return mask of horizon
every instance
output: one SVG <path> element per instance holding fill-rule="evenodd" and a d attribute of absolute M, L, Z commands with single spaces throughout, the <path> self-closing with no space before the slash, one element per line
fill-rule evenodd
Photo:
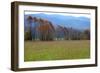
<path fill-rule="evenodd" d="M 90 14 L 88 13 L 78 13 L 66 12 L 33 12 L 29 11 L 28 13 L 27 11 L 23 13 L 26 15 L 30 15 L 37 14 L 42 14 L 53 15 L 57 15 L 68 16 L 81 17 L 85 17 L 90 19 Z"/>

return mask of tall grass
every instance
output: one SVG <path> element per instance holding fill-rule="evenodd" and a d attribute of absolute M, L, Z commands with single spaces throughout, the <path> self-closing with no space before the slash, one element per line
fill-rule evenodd
<path fill-rule="evenodd" d="M 24 56 L 24 61 L 37 61 L 52 60 L 62 60 L 67 59 L 65 60 L 70 59 L 83 59 L 90 58 L 90 45 L 89 40 L 68 40 L 64 41 L 25 41 Z"/>

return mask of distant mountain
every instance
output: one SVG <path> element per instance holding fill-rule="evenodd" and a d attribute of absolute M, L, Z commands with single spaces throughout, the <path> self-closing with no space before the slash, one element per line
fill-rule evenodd
<path fill-rule="evenodd" d="M 90 27 L 90 18 L 89 18 L 82 16 L 78 17 L 72 16 L 63 15 L 57 14 L 48 14 L 42 13 L 38 13 L 36 14 L 29 14 L 25 15 L 25 19 L 24 17 L 25 21 L 28 15 L 29 16 L 40 18 L 45 19 L 53 23 L 53 25 L 56 25 L 54 26 L 59 25 L 60 25 L 68 27 L 71 27 L 77 29 L 81 29 L 81 30 L 85 29 L 89 29 Z M 27 27 L 27 21 L 24 22 Z"/>

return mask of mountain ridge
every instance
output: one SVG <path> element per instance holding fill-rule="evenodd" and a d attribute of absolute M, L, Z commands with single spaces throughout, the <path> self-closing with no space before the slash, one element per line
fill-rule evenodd
<path fill-rule="evenodd" d="M 70 27 L 77 29 L 82 29 L 80 30 L 85 29 L 89 29 L 90 27 L 90 18 L 89 18 L 82 16 L 78 17 L 70 15 L 64 16 L 66 15 L 54 14 L 49 14 L 41 13 L 37 13 L 35 14 L 25 14 L 24 17 L 25 17 L 24 20 L 28 17 L 26 16 L 30 16 L 40 18 L 45 19 L 53 23 L 53 25 L 59 25 L 63 26 Z M 25 25 L 27 23 L 25 20 Z"/>

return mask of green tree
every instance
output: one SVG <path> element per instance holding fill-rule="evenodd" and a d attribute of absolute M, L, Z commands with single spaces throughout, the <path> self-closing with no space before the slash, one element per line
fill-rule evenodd
<path fill-rule="evenodd" d="M 91 30 L 87 29 L 83 31 L 81 35 L 81 38 L 86 40 L 90 40 L 90 31 Z"/>

